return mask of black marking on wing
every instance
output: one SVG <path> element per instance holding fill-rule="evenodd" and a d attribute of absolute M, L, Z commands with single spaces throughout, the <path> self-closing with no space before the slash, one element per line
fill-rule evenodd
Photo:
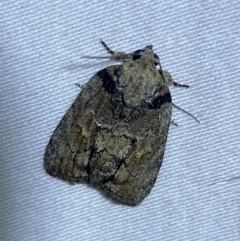
<path fill-rule="evenodd" d="M 170 103 L 172 102 L 170 93 L 168 92 L 163 95 L 160 95 L 154 98 L 151 102 L 152 103 L 148 103 L 148 108 L 151 109 L 158 109 L 165 103 Z"/>
<path fill-rule="evenodd" d="M 103 83 L 103 87 L 109 94 L 113 94 L 115 92 L 116 88 L 116 82 L 114 80 L 114 76 L 116 76 L 118 71 L 118 68 L 115 69 L 113 74 L 110 73 L 108 69 L 108 68 L 108 67 L 101 70 L 97 73 L 97 76 L 101 79 Z"/>

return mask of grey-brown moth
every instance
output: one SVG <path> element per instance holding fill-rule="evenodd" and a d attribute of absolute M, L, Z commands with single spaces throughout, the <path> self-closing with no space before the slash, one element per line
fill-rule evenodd
<path fill-rule="evenodd" d="M 55 130 L 47 146 L 44 158 L 44 168 L 50 175 L 72 183 L 87 183 L 102 191 L 107 196 L 119 203 L 132 206 L 140 204 L 150 192 L 157 178 L 163 159 L 172 112 L 172 104 L 171 95 L 168 87 L 172 85 L 189 87 L 185 85 L 180 85 L 173 81 L 170 73 L 162 70 L 158 56 L 154 53 L 151 45 L 130 54 L 123 52 L 115 52 L 108 48 L 105 42 L 100 41 L 110 54 L 112 59 L 121 62 L 121 64 L 113 65 L 98 71 L 84 87 Z"/>

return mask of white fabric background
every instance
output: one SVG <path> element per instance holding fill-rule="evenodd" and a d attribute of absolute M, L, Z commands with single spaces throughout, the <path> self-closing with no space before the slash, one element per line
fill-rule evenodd
<path fill-rule="evenodd" d="M 0 240 L 56 240 L 60 241 L 73 240 L 188 240 L 216 240 L 221 241 L 240 240 L 240 179 L 222 184 L 215 183 L 240 175 L 240 145 L 239 136 L 240 100 L 239 96 L 240 62 L 240 1 L 232 1 L 135 1 L 81 1 L 35 0 L 31 1 L 2 0 L 0 4 L 0 27 L 1 31 L 0 46 L 0 121 Z M 113 50 L 132 51 L 153 43 L 155 52 L 160 56 L 163 69 L 169 70 L 177 82 L 192 85 L 191 90 L 171 88 L 172 97 L 175 103 L 196 116 L 201 121 L 200 125 L 183 113 L 174 108 L 173 117 L 180 127 L 171 126 L 164 160 L 158 179 L 151 193 L 140 206 L 131 207 L 114 204 L 88 185 L 71 185 L 47 175 L 43 169 L 43 157 L 46 146 L 53 131 L 80 91 L 74 83 L 86 83 L 95 72 L 110 64 L 106 61 L 81 58 L 85 55 L 98 56 L 107 56 L 106 52 L 98 42 L 101 37 Z"/>

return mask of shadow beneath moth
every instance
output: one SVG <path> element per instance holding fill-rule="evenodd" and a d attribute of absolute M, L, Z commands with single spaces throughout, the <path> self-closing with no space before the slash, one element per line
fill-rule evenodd
<path fill-rule="evenodd" d="M 44 168 L 50 175 L 72 183 L 88 183 L 116 202 L 126 205 L 133 206 L 140 204 L 150 192 L 155 182 L 163 160 L 169 126 L 171 122 L 172 106 L 171 94 L 168 87 L 172 85 L 183 87 L 189 87 L 174 82 L 170 74 L 162 70 L 158 56 L 153 51 L 152 46 L 148 46 L 131 54 L 123 52 L 114 52 L 102 41 L 100 42 L 111 55 L 111 59 L 122 62 L 122 64 L 109 66 L 99 71 L 84 85 L 82 90 L 55 130 L 47 146 L 44 158 Z"/>

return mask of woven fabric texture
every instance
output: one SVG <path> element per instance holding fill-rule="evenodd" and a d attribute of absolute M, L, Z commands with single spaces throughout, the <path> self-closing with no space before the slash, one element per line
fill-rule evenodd
<path fill-rule="evenodd" d="M 24 1 L 2 0 L 0 4 L 0 26 L 1 30 L 0 47 L 0 213 L 0 240 L 7 241 L 12 240 L 97 241 L 108 240 L 115 241 L 126 240 L 203 241 L 216 240 L 221 241 L 240 240 L 240 178 L 226 182 L 220 182 L 240 176 L 240 130 L 239 126 L 240 108 L 239 82 L 240 78 L 240 1 L 192 1 L 188 0 L 180 1 L 126 1 L 69 1 L 51 0 L 35 1 Z M 96 190 L 86 185 L 71 185 L 47 175 L 43 169 L 43 155 L 50 137 L 60 120 L 81 90 L 74 83 L 84 84 L 99 70 L 112 63 L 107 59 L 87 58 L 83 56 L 109 56 L 99 43 L 99 39 L 103 39 L 114 50 L 130 52 L 152 44 L 161 61 L 162 67 L 170 72 L 177 82 L 190 85 L 190 89 L 171 88 L 173 102 L 194 115 L 200 120 L 199 124 L 179 110 L 173 109 L 173 119 L 179 125 L 170 127 L 164 160 L 156 183 L 150 194 L 139 207 L 130 207 L 114 204 L 103 196 Z"/>

